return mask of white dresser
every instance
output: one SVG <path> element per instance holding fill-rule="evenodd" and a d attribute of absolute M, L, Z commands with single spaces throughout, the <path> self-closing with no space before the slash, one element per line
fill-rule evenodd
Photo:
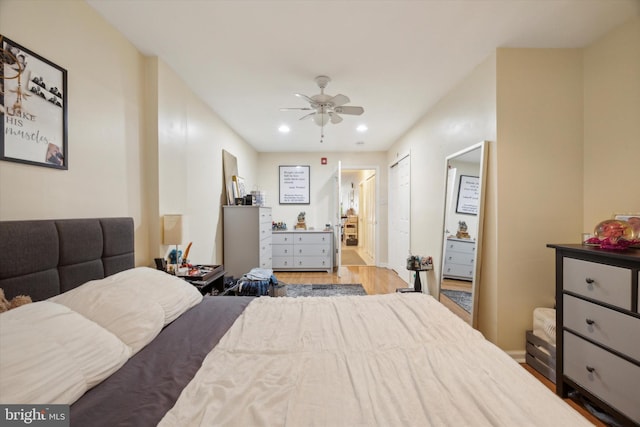
<path fill-rule="evenodd" d="M 565 397 L 575 390 L 624 423 L 640 424 L 640 398 L 637 391 L 640 380 L 640 296 L 638 290 L 640 275 L 640 250 L 610 251 L 579 245 L 547 245 L 556 249 L 557 352 L 556 356 L 557 370 L 556 386 L 558 395 Z"/>
<path fill-rule="evenodd" d="M 448 238 L 446 241 L 443 270 L 443 278 L 473 281 L 473 274 L 476 246 L 476 242 L 470 239 Z"/>
<path fill-rule="evenodd" d="M 274 231 L 272 236 L 273 268 L 274 271 L 310 271 L 325 270 L 330 273 L 333 268 L 333 231 L 324 231 L 302 230 L 300 231 Z"/>
<path fill-rule="evenodd" d="M 254 267 L 272 269 L 272 217 L 271 208 L 255 206 L 223 206 L 224 250 L 224 268 L 228 275 L 238 278 L 247 273 Z"/>

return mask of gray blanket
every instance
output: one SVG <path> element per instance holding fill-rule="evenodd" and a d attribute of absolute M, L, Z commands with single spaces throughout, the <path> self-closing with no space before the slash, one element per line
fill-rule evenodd
<path fill-rule="evenodd" d="M 191 309 L 165 328 L 153 341 L 133 357 L 118 371 L 106 380 L 88 392 L 71 406 L 71 426 L 155 426 L 174 404 L 183 388 L 187 385 L 200 367 L 205 357 L 254 298 L 250 297 L 220 297 L 205 297 L 201 303 Z"/>

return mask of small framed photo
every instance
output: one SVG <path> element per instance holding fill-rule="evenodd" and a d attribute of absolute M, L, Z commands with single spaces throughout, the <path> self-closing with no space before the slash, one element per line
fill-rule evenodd
<path fill-rule="evenodd" d="M 63 68 L 9 39 L 0 35 L 0 108 L 0 160 L 9 161 L 64 170 L 68 170 L 67 117 L 67 71 Z"/>
<path fill-rule="evenodd" d="M 303 166 L 298 165 L 296 166 L 279 166 L 279 204 L 310 204 L 310 166 L 307 165 Z"/>

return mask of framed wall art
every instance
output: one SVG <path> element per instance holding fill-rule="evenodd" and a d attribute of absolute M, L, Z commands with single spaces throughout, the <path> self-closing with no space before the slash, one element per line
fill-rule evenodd
<path fill-rule="evenodd" d="M 479 177 L 475 176 L 461 175 L 460 179 L 456 209 L 456 213 L 468 214 L 473 215 L 477 215 L 478 212 L 480 188 L 479 183 Z"/>
<path fill-rule="evenodd" d="M 301 166 L 279 166 L 279 204 L 310 204 L 310 166 Z"/>
<path fill-rule="evenodd" d="M 0 160 L 9 161 L 66 170 L 68 169 L 67 118 L 67 71 L 63 68 L 0 34 L 0 114 L 1 118 L 0 131 Z"/>

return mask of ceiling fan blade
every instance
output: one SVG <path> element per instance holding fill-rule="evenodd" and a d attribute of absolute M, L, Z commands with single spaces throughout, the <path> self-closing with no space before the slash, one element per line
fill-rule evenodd
<path fill-rule="evenodd" d="M 290 108 L 280 108 L 280 111 L 291 111 L 308 110 L 312 110 L 314 109 L 309 107 L 305 107 L 297 108 L 294 107 Z"/>
<path fill-rule="evenodd" d="M 333 112 L 329 112 L 330 120 L 332 124 L 336 124 L 342 122 L 343 120 L 337 113 Z"/>
<path fill-rule="evenodd" d="M 334 107 L 338 107 L 341 106 L 350 102 L 350 99 L 346 96 L 342 94 L 338 94 L 329 100 L 329 102 L 333 103 Z"/>
<path fill-rule="evenodd" d="M 363 107 L 357 106 L 340 106 L 333 109 L 337 113 L 352 115 L 361 115 L 364 111 Z"/>
<path fill-rule="evenodd" d="M 308 102 L 310 103 L 314 103 L 315 101 L 310 97 L 306 95 L 297 93 L 296 92 L 295 96 L 302 98 Z"/>
<path fill-rule="evenodd" d="M 311 113 L 310 113 L 301 117 L 299 120 L 303 120 L 308 119 L 312 117 L 317 113 L 313 112 Z"/>

